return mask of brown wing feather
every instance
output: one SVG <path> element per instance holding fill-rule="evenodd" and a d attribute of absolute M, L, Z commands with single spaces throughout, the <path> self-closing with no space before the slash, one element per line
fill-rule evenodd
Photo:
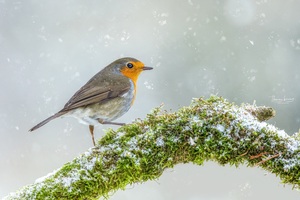
<path fill-rule="evenodd" d="M 83 107 L 87 106 L 91 104 L 103 102 L 116 97 L 120 96 L 125 93 L 130 89 L 131 85 L 130 80 L 126 77 L 119 73 L 116 73 L 115 68 L 110 67 L 109 65 L 94 76 L 82 87 L 77 91 L 65 105 L 63 109 L 59 112 L 63 112 L 75 109 L 79 107 Z"/>
<path fill-rule="evenodd" d="M 93 84 L 89 82 L 73 95 L 70 100 L 66 103 L 64 107 L 60 112 L 62 112 L 74 109 L 80 107 L 86 106 L 91 104 L 103 102 L 108 100 L 122 95 L 127 92 L 130 88 L 130 84 L 128 81 L 124 82 L 122 83 L 124 84 L 117 83 L 111 87 L 105 87 Z"/>

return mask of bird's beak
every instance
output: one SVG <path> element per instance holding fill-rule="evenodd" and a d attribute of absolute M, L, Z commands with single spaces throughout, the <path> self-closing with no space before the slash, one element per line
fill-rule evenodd
<path fill-rule="evenodd" d="M 145 66 L 141 69 L 146 70 L 152 70 L 154 68 Z"/>

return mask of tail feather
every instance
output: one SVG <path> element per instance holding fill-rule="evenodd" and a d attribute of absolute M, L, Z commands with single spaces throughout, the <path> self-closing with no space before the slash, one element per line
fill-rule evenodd
<path fill-rule="evenodd" d="M 37 129 L 46 124 L 50 121 L 65 114 L 67 112 L 59 112 L 55 114 L 46 119 L 39 123 L 35 126 L 29 130 L 31 132 Z"/>

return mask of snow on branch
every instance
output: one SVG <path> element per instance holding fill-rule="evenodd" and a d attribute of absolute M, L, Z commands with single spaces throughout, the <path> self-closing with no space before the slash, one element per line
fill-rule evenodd
<path fill-rule="evenodd" d="M 291 136 L 264 121 L 274 116 L 275 112 L 272 108 L 249 105 L 236 106 L 220 97 L 213 96 L 208 99 L 194 99 L 189 107 L 184 107 L 172 114 L 157 108 L 143 120 L 138 120 L 133 123 L 122 127 L 115 131 L 110 129 L 95 147 L 91 148 L 81 155 L 52 173 L 39 179 L 33 184 L 23 187 L 18 191 L 9 195 L 4 199 L 96 199 L 102 196 L 106 197 L 114 191 L 124 189 L 127 185 L 159 178 L 165 169 L 174 167 L 177 163 L 193 163 L 201 166 L 206 160 L 211 160 L 223 165 L 228 164 L 237 166 L 244 163 L 250 167 L 260 167 L 279 176 L 283 183 L 292 185 L 299 188 L 300 184 L 300 133 Z"/>

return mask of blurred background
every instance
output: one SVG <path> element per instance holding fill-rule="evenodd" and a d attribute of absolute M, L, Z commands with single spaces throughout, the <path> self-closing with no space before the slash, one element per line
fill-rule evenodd
<path fill-rule="evenodd" d="M 29 129 L 37 123 L 61 109 L 73 94 L 95 74 L 112 61 L 124 56 L 136 57 L 155 70 L 143 72 L 139 79 L 137 98 L 134 105 L 129 112 L 117 121 L 130 122 L 136 118 L 143 118 L 151 109 L 164 103 L 166 109 L 176 110 L 182 106 L 189 105 L 192 98 L 201 96 L 208 97 L 212 94 L 218 94 L 237 104 L 246 103 L 270 106 L 276 109 L 278 115 L 269 122 L 291 134 L 298 131 L 300 124 L 299 104 L 300 85 L 300 1 L 252 0 L 188 0 L 142 1 L 92 0 L 88 1 L 76 0 L 54 1 L 22 0 L 0 0 L 0 85 L 1 89 L 0 108 L 0 198 L 58 168 L 93 145 L 87 127 L 70 118 L 57 119 L 32 133 L 28 133 Z M 158 180 L 130 186 L 124 191 L 117 191 L 110 199 L 115 200 L 155 199 L 160 200 L 182 199 L 191 200 L 224 200 L 285 199 L 294 200 L 299 199 L 300 193 L 288 185 L 282 185 L 277 177 L 258 168 L 219 166 L 214 163 L 209 162 L 200 167 L 190 164 L 180 165 L 166 171 Z M 98 140 L 110 126 L 99 126 L 95 130 Z"/>

